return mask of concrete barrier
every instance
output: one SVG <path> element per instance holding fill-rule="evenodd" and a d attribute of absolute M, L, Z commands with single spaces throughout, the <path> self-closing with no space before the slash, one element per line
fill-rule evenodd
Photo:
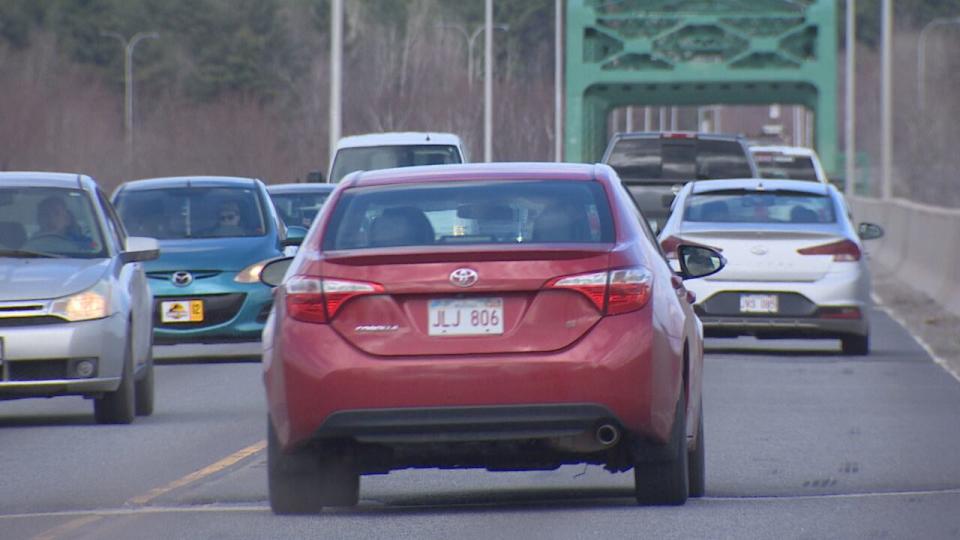
<path fill-rule="evenodd" d="M 899 199 L 884 201 L 859 197 L 853 197 L 848 200 L 856 222 L 868 221 L 884 226 L 885 236 L 878 241 L 866 243 L 868 254 L 886 271 L 892 272 L 897 280 L 928 295 L 949 312 L 960 315 L 960 210 L 930 206 Z"/>

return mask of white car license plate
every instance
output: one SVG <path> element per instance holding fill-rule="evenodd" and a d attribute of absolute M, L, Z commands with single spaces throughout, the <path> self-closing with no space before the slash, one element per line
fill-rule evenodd
<path fill-rule="evenodd" d="M 778 295 L 759 295 L 745 294 L 740 296 L 740 311 L 743 313 L 778 313 Z"/>
<path fill-rule="evenodd" d="M 429 302 L 428 317 L 428 335 L 433 336 L 497 335 L 503 334 L 503 298 L 472 298 L 470 299 L 434 299 Z"/>
<path fill-rule="evenodd" d="M 204 306 L 202 300 L 178 300 L 174 301 L 165 301 L 161 302 L 161 322 L 166 323 L 179 323 L 202 322 L 204 319 Z"/>

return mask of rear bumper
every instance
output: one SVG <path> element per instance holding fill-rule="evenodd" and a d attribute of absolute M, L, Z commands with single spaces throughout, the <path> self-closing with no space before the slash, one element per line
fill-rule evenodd
<path fill-rule="evenodd" d="M 847 335 L 866 335 L 870 329 L 867 319 L 847 320 L 808 318 L 768 317 L 726 317 L 705 316 L 701 317 L 703 323 L 705 337 L 729 337 L 741 335 L 755 335 L 759 337 L 779 338 L 802 337 L 841 337 Z"/>
<path fill-rule="evenodd" d="M 330 326 L 288 321 L 264 334 L 272 338 L 264 342 L 264 376 L 271 416 L 283 447 L 290 448 L 321 438 L 351 438 L 361 441 L 479 441 L 557 437 L 590 430 L 597 421 L 609 421 L 640 438 L 662 443 L 668 439 L 682 376 L 682 361 L 677 357 L 653 354 L 654 335 L 643 312 L 602 319 L 584 338 L 565 349 L 553 352 L 421 357 L 375 357 L 362 352 L 345 341 Z"/>

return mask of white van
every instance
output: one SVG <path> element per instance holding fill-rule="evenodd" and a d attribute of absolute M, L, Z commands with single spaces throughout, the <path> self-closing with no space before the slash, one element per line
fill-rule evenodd
<path fill-rule="evenodd" d="M 458 136 L 449 133 L 409 132 L 395 132 L 352 136 L 341 138 L 337 145 L 327 178 L 328 182 L 336 183 L 349 173 L 359 170 L 369 170 L 422 165 L 453 164 L 465 162 L 462 142 Z"/>

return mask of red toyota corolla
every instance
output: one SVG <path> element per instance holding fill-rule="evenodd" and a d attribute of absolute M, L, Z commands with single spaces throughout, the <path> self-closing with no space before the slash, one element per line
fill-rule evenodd
<path fill-rule="evenodd" d="M 268 471 L 271 508 L 277 513 L 310 513 L 327 506 L 349 506 L 358 503 L 359 476 L 405 468 L 486 468 L 490 470 L 554 469 L 564 464 L 595 463 L 613 472 L 635 469 L 637 500 L 651 504 L 679 504 L 704 492 L 704 452 L 701 396 L 702 330 L 681 280 L 719 271 L 724 259 L 706 247 L 682 246 L 680 276 L 670 270 L 638 210 L 612 168 L 604 165 L 505 163 L 395 169 L 352 174 L 341 182 L 315 222 L 295 258 L 275 261 L 263 271 L 263 280 L 276 286 L 274 309 L 263 335 L 265 382 L 268 404 Z"/>

